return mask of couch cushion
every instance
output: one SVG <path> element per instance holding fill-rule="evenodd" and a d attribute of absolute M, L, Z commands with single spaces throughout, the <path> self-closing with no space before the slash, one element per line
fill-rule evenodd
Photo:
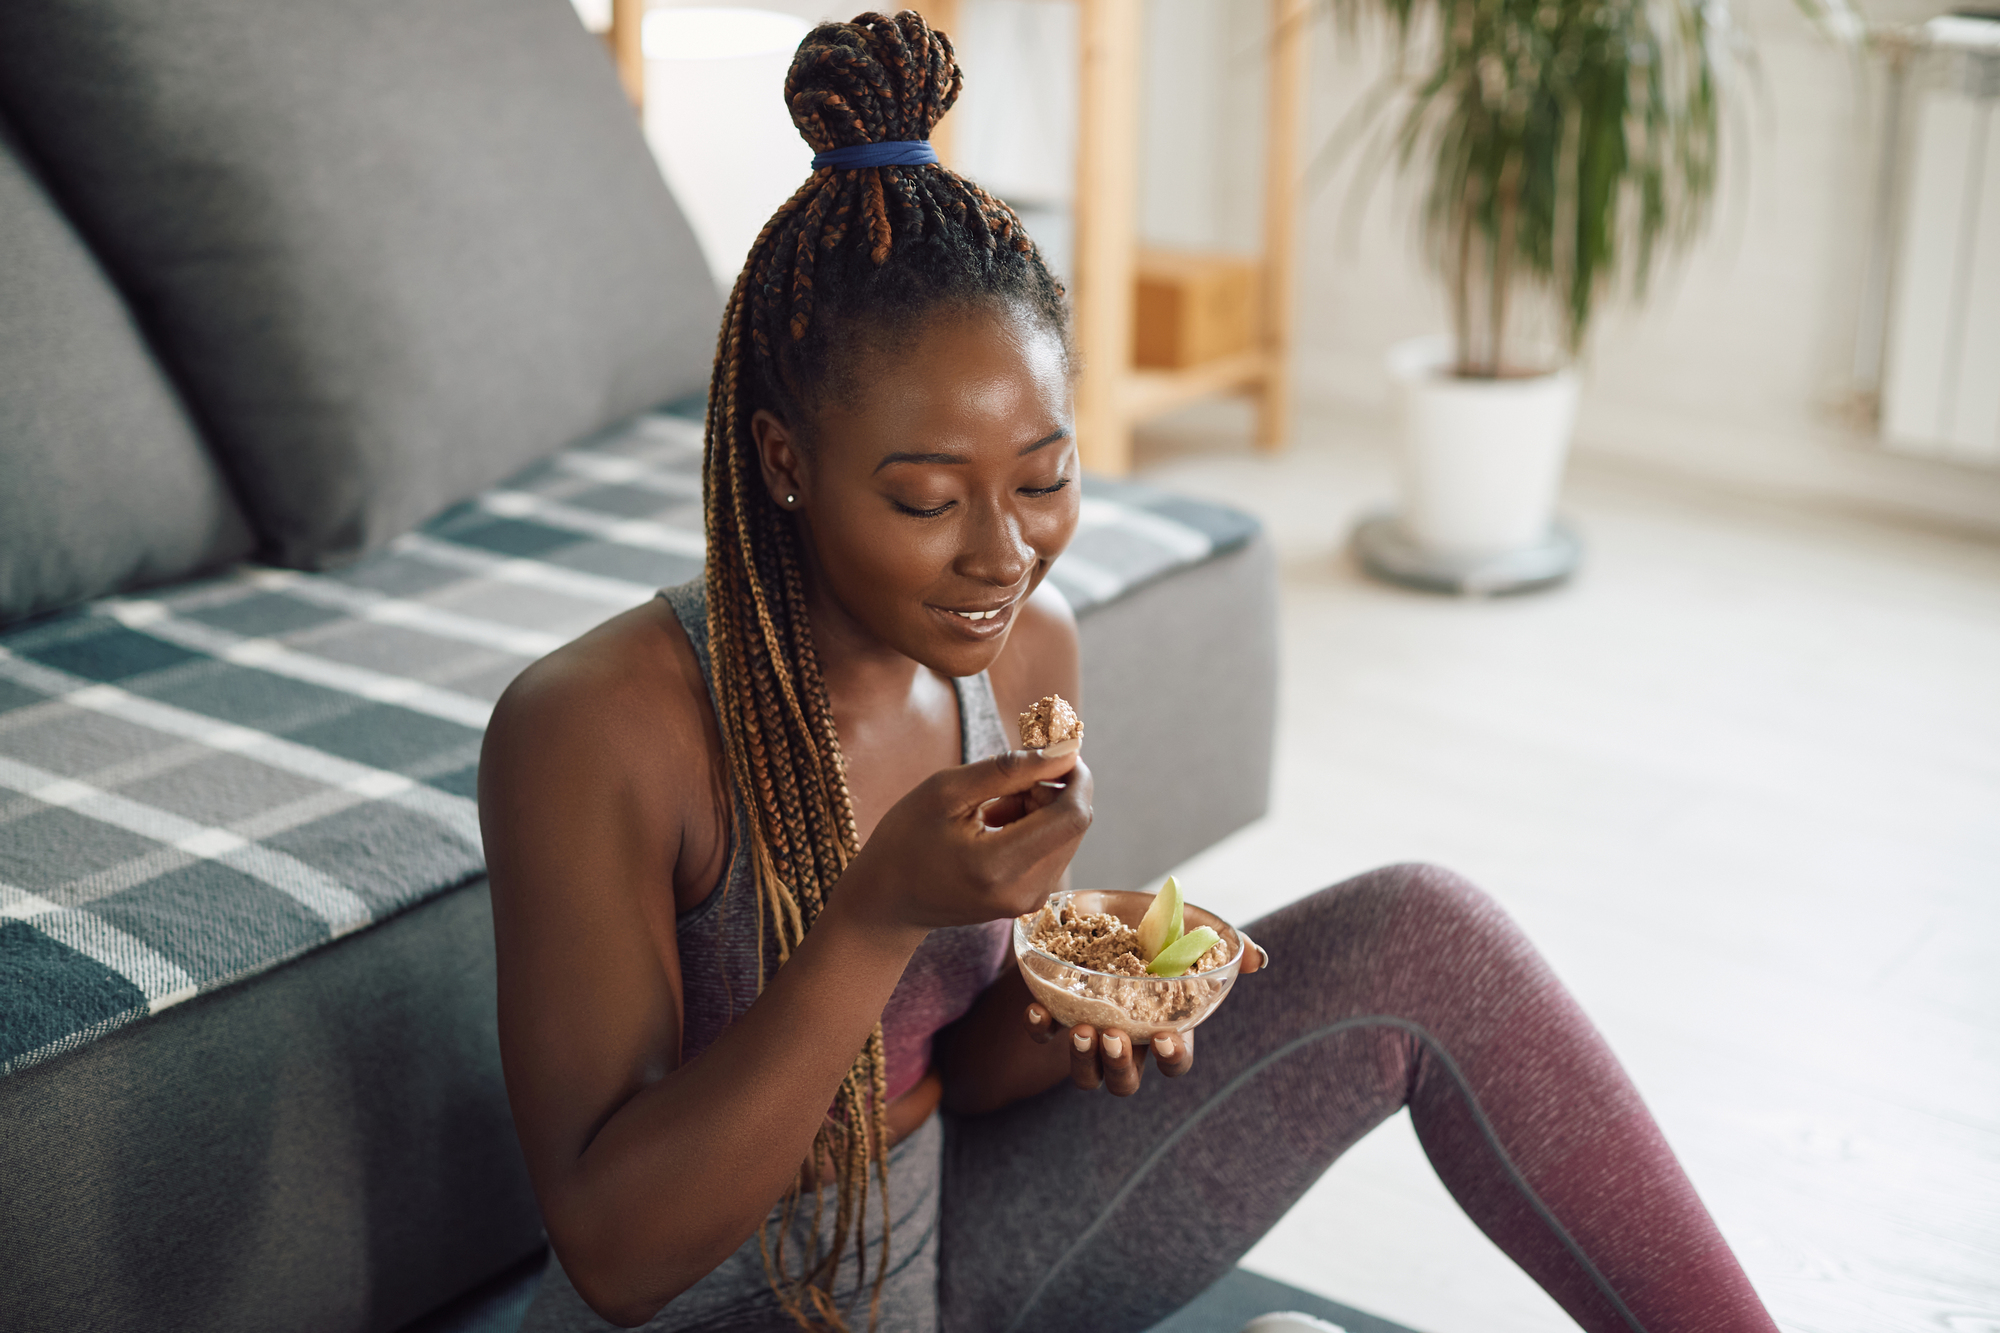
<path fill-rule="evenodd" d="M 0 123 L 0 624 L 129 587 L 171 580 L 242 557 L 251 548 L 251 533 L 213 461 L 204 451 L 175 392 L 149 353 L 121 299 L 18 152 L 10 131 Z"/>
<path fill-rule="evenodd" d="M 1086 756 L 1096 778 L 1093 827 L 1069 868 L 1077 888 L 1156 888 L 1160 876 L 1261 816 L 1268 809 L 1276 730 L 1278 639 L 1278 585 L 1273 547 L 1261 536 L 1142 586 L 1080 616 L 1083 702 L 1090 716 Z"/>
<path fill-rule="evenodd" d="M 359 564 L 325 575 L 246 566 L 225 579 L 101 602 L 0 635 L 0 1075 L 34 1065 L 198 994 L 241 980 L 467 881 L 482 870 L 474 795 L 478 744 L 493 701 L 527 662 L 702 568 L 701 425 L 665 414 L 649 416 L 544 461 Z M 1083 882 L 1129 886 L 1261 813 L 1270 742 L 1270 567 L 1252 521 L 1228 511 L 1122 483 L 1087 481 L 1084 530 L 1049 575 L 1080 607 L 1090 696 L 1120 702 L 1092 716 L 1092 759 L 1104 797 L 1131 827 L 1087 842 L 1076 869 Z M 1237 788 L 1212 801 L 1147 742 L 1159 717 L 1200 714 L 1233 724 L 1205 742 L 1228 753 L 1204 762 Z M 1174 635 L 1225 634 L 1215 654 L 1225 679 L 1168 651 Z M 1093 625 L 1145 599 L 1123 651 L 1093 643 Z M 1212 689 L 1245 699 L 1243 708 L 1203 702 Z"/>
<path fill-rule="evenodd" d="M 491 915 L 483 882 L 447 893 L 370 931 L 251 981 L 181 1006 L 54 1063 L 0 1081 L 0 1327 L 14 1333 L 88 1329 L 92 1333 L 387 1333 L 540 1245 L 539 1218 L 510 1118 L 499 1062 Z"/>
<path fill-rule="evenodd" d="M 59 199 L 132 303 L 230 473 L 272 560 L 301 568 L 334 564 L 382 543 L 556 447 L 704 384 L 721 308 L 693 236 L 662 183 L 602 48 L 562 0 L 11 0 L 0 7 L 0 100 Z"/>

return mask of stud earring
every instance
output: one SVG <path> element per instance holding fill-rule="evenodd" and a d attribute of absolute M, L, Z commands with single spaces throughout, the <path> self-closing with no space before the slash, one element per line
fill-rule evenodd
<path fill-rule="evenodd" d="M 796 495 L 788 493 L 785 499 L 785 503 L 788 507 L 794 505 L 797 499 Z"/>

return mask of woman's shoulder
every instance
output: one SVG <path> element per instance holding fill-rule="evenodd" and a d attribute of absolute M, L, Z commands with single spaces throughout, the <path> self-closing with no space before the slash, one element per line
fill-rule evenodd
<path fill-rule="evenodd" d="M 489 724 L 482 764 L 482 798 L 489 782 L 603 791 L 609 787 L 638 797 L 653 816 L 666 815 L 691 785 L 680 778 L 712 768 L 721 748 L 705 682 L 694 650 L 675 613 L 657 597 L 598 626 L 527 667 L 503 693 Z"/>
<path fill-rule="evenodd" d="M 496 705 L 492 727 L 562 724 L 567 734 L 627 733 L 634 729 L 655 733 L 679 729 L 673 724 L 694 720 L 708 711 L 707 689 L 694 650 L 676 615 L 661 597 L 609 619 L 530 665 L 513 681 Z"/>

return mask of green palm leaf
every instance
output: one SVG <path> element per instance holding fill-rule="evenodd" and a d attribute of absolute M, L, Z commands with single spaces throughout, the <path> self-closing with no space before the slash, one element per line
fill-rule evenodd
<path fill-rule="evenodd" d="M 1428 167 L 1419 213 L 1426 256 L 1450 288 L 1460 374 L 1504 375 L 1509 317 L 1516 294 L 1531 288 L 1555 300 L 1569 353 L 1580 351 L 1600 301 L 1616 289 L 1642 296 L 1656 263 L 1697 236 L 1713 201 L 1719 144 L 1717 71 L 1729 33 L 1717 0 L 1381 0 L 1394 38 L 1395 64 L 1363 106 L 1386 127 L 1401 168 Z M 1351 33 L 1364 0 L 1332 0 Z"/>

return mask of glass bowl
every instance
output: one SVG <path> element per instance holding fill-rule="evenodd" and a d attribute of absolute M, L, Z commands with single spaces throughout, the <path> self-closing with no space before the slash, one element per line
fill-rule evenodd
<path fill-rule="evenodd" d="M 1230 951 L 1225 964 L 1194 976 L 1168 978 L 1105 973 L 1063 961 L 1029 942 L 1038 912 L 1015 918 L 1012 937 L 1015 957 L 1023 977 L 1034 996 L 1064 1027 L 1087 1023 L 1099 1029 L 1116 1028 L 1126 1033 L 1136 1045 L 1149 1045 L 1156 1034 L 1188 1031 L 1206 1019 L 1234 986 L 1244 952 L 1243 939 L 1235 929 L 1211 913 L 1187 903 L 1182 917 L 1187 931 L 1204 925 L 1216 931 Z M 1084 914 L 1106 913 L 1136 928 L 1153 902 L 1153 894 L 1115 891 L 1073 891 L 1049 895 L 1046 906 L 1058 912 L 1071 903 Z"/>

